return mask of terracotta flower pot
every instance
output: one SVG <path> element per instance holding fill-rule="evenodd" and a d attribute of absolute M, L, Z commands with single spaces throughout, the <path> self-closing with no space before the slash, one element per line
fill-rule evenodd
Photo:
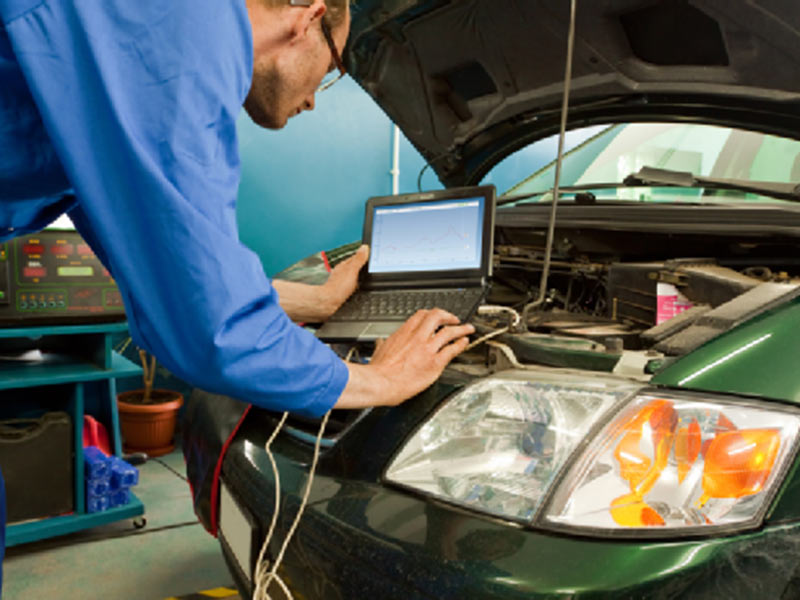
<path fill-rule="evenodd" d="M 151 456 L 160 456 L 170 452 L 175 448 L 174 437 L 178 411 L 183 403 L 183 395 L 175 391 L 159 389 L 152 390 L 151 403 L 142 404 L 143 390 L 139 389 L 120 393 L 116 397 L 125 452 L 144 452 Z"/>

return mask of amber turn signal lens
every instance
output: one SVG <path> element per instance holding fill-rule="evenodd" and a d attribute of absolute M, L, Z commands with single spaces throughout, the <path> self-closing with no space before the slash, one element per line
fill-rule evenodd
<path fill-rule="evenodd" d="M 623 426 L 624 434 L 614 451 L 614 455 L 620 466 L 620 476 L 629 482 L 631 490 L 643 494 L 647 492 L 665 466 L 672 440 L 672 433 L 675 427 L 676 415 L 671 401 L 658 399 L 649 403 L 640 410 Z M 653 448 L 652 457 L 641 450 L 643 435 L 650 435 L 652 440 L 646 440 L 647 446 Z"/>
<path fill-rule="evenodd" d="M 698 501 L 698 505 L 702 507 L 710 498 L 739 498 L 757 493 L 763 489 L 772 469 L 780 447 L 780 432 L 775 429 L 750 429 L 719 433 L 710 444 L 706 453 L 703 474 L 703 495 Z"/>
<path fill-rule="evenodd" d="M 666 521 L 651 507 L 646 503 L 642 501 L 639 495 L 634 493 L 619 497 L 612 501 L 611 510 L 611 515 L 615 522 L 620 525 L 626 527 L 641 527 L 664 526 Z"/>

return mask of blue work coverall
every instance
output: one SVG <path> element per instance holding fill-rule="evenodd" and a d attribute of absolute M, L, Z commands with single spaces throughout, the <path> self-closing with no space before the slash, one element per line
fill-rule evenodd
<path fill-rule="evenodd" d="M 240 173 L 235 123 L 251 83 L 253 54 L 251 29 L 244 0 L 0 0 L 0 241 L 41 229 L 64 211 L 113 275 L 122 293 L 133 342 L 153 353 L 170 371 L 194 385 L 273 409 L 320 415 L 334 404 L 347 383 L 347 369 L 336 355 L 286 316 L 257 256 L 238 241 L 235 206 Z M 265 223 L 265 230 L 280 224 Z"/>

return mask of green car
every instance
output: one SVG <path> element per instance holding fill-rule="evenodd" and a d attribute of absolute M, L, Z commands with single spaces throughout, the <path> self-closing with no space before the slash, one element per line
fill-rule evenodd
<path fill-rule="evenodd" d="M 565 128 L 591 131 L 578 147 L 498 196 L 492 286 L 486 307 L 473 320 L 478 333 L 495 336 L 456 359 L 430 389 L 398 407 L 334 412 L 325 423 L 291 415 L 272 439 L 281 416 L 198 391 L 186 411 L 184 448 L 198 515 L 215 535 L 243 596 L 277 563 L 269 594 L 309 599 L 800 598 L 800 141 L 800 12 L 794 2 L 608 0 L 576 3 L 574 39 L 570 35 L 570 1 L 360 0 L 355 6 L 347 60 L 354 76 L 408 136 L 446 186 L 474 185 L 491 178 L 505 161 L 525 160 L 539 141 L 558 132 L 561 122 L 568 41 L 573 58 Z M 306 259 L 281 276 L 314 282 L 355 249 L 354 244 Z M 360 346 L 356 360 L 369 360 L 370 346 Z"/>

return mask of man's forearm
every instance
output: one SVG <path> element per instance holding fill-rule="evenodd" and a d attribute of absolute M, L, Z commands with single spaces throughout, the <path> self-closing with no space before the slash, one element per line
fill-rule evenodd
<path fill-rule="evenodd" d="M 349 373 L 348 383 L 335 405 L 335 408 L 355 409 L 381 405 L 391 405 L 396 403 L 400 400 L 392 397 L 392 389 L 391 382 L 387 381 L 377 368 L 355 363 L 346 363 Z"/>
<path fill-rule="evenodd" d="M 328 318 L 333 311 L 331 299 L 325 292 L 323 287 L 296 282 L 273 280 L 273 286 L 279 296 L 279 304 L 294 322 L 309 322 L 314 323 L 323 321 Z"/>
<path fill-rule="evenodd" d="M 303 283 L 278 280 L 273 280 L 273 286 L 279 296 L 279 302 L 281 306 L 291 319 L 297 322 L 310 322 L 315 323 L 327 320 L 336 310 L 353 292 L 356 288 L 359 271 L 368 259 L 368 246 L 361 246 L 356 253 L 336 266 L 331 272 L 327 281 L 322 285 L 310 285 Z"/>

